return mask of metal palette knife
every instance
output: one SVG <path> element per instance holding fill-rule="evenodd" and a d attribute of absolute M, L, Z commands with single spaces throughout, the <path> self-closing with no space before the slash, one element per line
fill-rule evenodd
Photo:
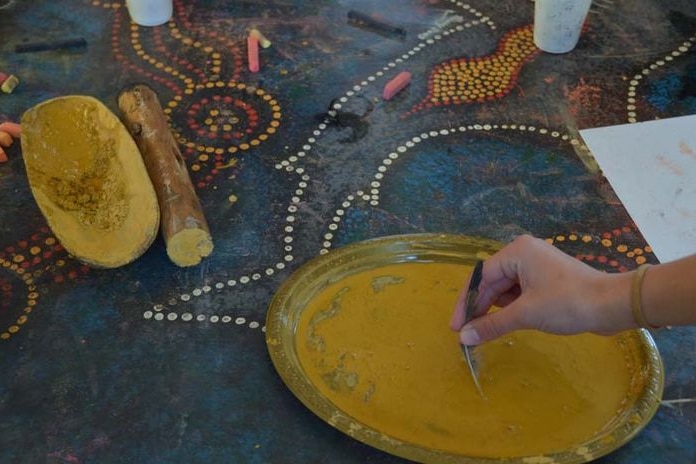
<path fill-rule="evenodd" d="M 482 278 L 483 262 L 484 261 L 478 260 L 475 265 L 470 278 L 466 296 L 466 311 L 464 319 L 464 324 L 468 323 L 474 317 L 475 309 L 475 304 L 478 294 L 478 288 Z M 473 348 L 467 345 L 462 344 L 461 348 L 470 371 L 477 390 L 481 397 L 485 398 L 479 381 L 476 367 L 471 352 Z"/>

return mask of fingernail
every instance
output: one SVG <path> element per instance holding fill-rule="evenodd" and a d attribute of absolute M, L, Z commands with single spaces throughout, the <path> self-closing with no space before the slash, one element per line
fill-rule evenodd
<path fill-rule="evenodd" d="M 479 336 L 475 328 L 469 326 L 465 326 L 460 332 L 459 339 L 460 337 L 460 342 L 464 345 L 478 345 L 481 341 Z"/>

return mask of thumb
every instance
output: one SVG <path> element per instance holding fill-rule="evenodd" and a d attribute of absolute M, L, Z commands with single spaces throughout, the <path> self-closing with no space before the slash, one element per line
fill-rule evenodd
<path fill-rule="evenodd" d="M 517 316 L 517 312 L 514 303 L 501 310 L 494 312 L 488 313 L 471 321 L 460 330 L 460 342 L 464 345 L 477 345 L 497 338 L 515 330 L 525 328 L 521 319 Z"/>

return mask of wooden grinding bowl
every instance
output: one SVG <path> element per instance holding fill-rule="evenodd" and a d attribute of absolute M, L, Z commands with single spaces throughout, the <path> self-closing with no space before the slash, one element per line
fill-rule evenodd
<path fill-rule="evenodd" d="M 21 145 L 28 178 L 33 196 L 53 232 L 65 249 L 77 259 L 95 267 L 114 268 L 130 263 L 146 251 L 158 233 L 160 215 L 156 194 L 137 145 L 119 119 L 104 105 L 94 97 L 74 95 L 55 98 L 36 105 L 25 112 L 21 120 L 22 130 Z"/>

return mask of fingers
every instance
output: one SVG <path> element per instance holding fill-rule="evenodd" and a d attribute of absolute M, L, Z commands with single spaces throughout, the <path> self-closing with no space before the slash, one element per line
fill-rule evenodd
<path fill-rule="evenodd" d="M 514 303 L 504 310 L 498 311 L 484 315 L 475 319 L 462 328 L 460 332 L 460 342 L 465 345 L 476 345 L 493 340 L 499 337 L 515 330 L 530 328 L 524 323 L 524 319 L 517 317 L 519 311 L 515 307 L 517 303 Z"/>

